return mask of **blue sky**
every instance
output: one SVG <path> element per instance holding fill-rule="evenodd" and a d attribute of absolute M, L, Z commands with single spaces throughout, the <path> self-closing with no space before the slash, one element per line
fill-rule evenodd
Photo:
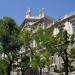
<path fill-rule="evenodd" d="M 23 21 L 25 17 L 26 11 L 28 8 L 31 8 L 33 13 L 33 15 L 38 15 L 39 13 L 39 9 L 44 8 L 45 8 L 45 11 L 47 15 L 52 17 L 56 19 L 64 16 L 64 15 L 75 11 L 75 0 L 0 0 L 0 18 L 4 17 L 5 16 L 9 16 L 13 18 L 14 20 L 15 18 L 15 21 L 19 24 L 21 24 Z"/>

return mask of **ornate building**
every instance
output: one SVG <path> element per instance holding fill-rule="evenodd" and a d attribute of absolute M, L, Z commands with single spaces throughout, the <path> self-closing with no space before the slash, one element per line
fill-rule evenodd
<path fill-rule="evenodd" d="M 22 24 L 23 28 L 23 29 L 30 30 L 31 30 L 31 29 L 33 25 L 37 26 L 37 28 L 34 30 L 32 30 L 32 34 L 33 32 L 34 34 L 39 26 L 40 27 L 44 29 L 48 28 L 52 26 L 54 22 L 54 19 L 50 17 L 47 16 L 43 7 L 39 12 L 39 15 L 37 16 L 33 16 L 32 14 L 32 10 L 29 8 L 26 13 L 25 19 L 24 20 Z M 36 46 L 36 42 L 37 41 L 33 40 L 32 45 L 32 47 L 35 47 Z M 46 68 L 42 71 L 47 71 L 47 68 Z M 31 56 L 30 58 L 30 63 L 31 61 Z M 23 49 L 24 49 L 24 48 L 23 47 Z M 31 65 L 30 66 L 31 68 Z"/>
<path fill-rule="evenodd" d="M 43 7 L 39 12 L 39 15 L 37 16 L 33 16 L 32 13 L 31 9 L 29 8 L 26 13 L 25 19 L 23 23 L 22 24 L 23 27 L 27 29 L 31 28 L 32 25 L 37 25 L 43 27 L 41 28 L 46 28 L 51 27 L 51 26 L 53 23 L 54 19 L 50 17 L 48 17 L 45 13 L 45 11 Z"/>
<path fill-rule="evenodd" d="M 32 10 L 29 8 L 26 13 L 26 15 L 24 20 L 22 24 L 23 29 L 30 30 L 32 26 L 32 25 L 36 25 L 42 27 L 43 29 L 51 27 L 54 23 L 55 20 L 53 18 L 49 17 L 46 14 L 44 8 L 43 8 L 39 11 L 39 15 L 38 16 L 34 16 L 32 15 Z M 69 34 L 73 34 L 75 32 L 75 13 L 69 15 L 64 16 L 60 21 L 62 22 L 63 25 L 64 25 L 63 28 L 66 29 Z M 54 56 L 51 57 L 53 58 L 53 63 L 50 66 L 52 68 L 51 71 L 53 71 L 54 68 L 53 67 L 57 67 L 57 69 L 59 70 L 62 66 L 63 61 L 61 57 L 59 57 L 57 53 Z M 59 29 L 55 28 L 53 34 L 56 35 L 59 33 Z M 36 43 L 35 43 L 35 40 L 33 40 L 33 47 L 35 47 L 35 45 Z M 45 68 L 45 71 L 47 71 L 47 68 Z M 33 30 L 33 33 L 35 33 L 35 31 Z M 30 62 L 31 62 L 31 58 L 30 58 Z M 52 74 L 52 75 L 56 75 L 56 74 Z M 12 75 L 14 75 L 13 73 Z M 25 49 L 23 48 L 23 49 Z M 16 75 L 16 74 L 15 74 Z M 58 75 L 58 74 L 57 75 Z"/>
<path fill-rule="evenodd" d="M 36 25 L 42 27 L 43 29 L 51 27 L 54 23 L 55 20 L 52 18 L 47 16 L 43 7 L 39 12 L 39 15 L 37 16 L 33 16 L 32 13 L 31 9 L 29 8 L 26 13 L 25 19 L 24 20 L 22 24 L 23 28 L 29 30 L 30 30 L 32 25 Z M 71 14 L 65 15 L 64 17 L 60 19 L 60 20 L 64 26 L 63 25 L 63 29 L 67 30 L 68 34 L 70 34 L 70 35 L 74 33 L 75 31 L 75 13 L 73 13 Z M 61 65 L 63 62 L 62 58 L 57 55 L 59 54 L 54 54 L 56 55 L 52 56 L 53 60 L 53 62 L 52 66 L 57 66 L 57 69 L 59 69 L 63 66 Z M 56 35 L 59 33 L 59 29 L 58 28 L 54 28 L 53 34 Z M 33 48 L 35 45 L 35 40 L 33 43 Z M 36 31 L 32 32 L 35 33 L 35 32 Z"/>

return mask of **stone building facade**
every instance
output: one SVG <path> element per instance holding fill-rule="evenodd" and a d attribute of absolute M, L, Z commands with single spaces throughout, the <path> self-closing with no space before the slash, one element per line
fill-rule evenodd
<path fill-rule="evenodd" d="M 32 14 L 32 10 L 29 8 L 26 13 L 25 19 L 24 20 L 22 24 L 23 28 L 23 29 L 30 30 L 32 25 L 37 25 L 43 28 L 44 29 L 51 27 L 54 23 L 56 21 L 52 18 L 47 16 L 43 7 L 39 12 L 39 15 L 37 16 L 33 16 Z M 73 13 L 69 15 L 65 15 L 60 21 L 62 22 L 64 26 L 63 26 L 66 31 L 67 29 L 67 31 L 70 35 L 74 33 L 75 33 L 75 13 Z M 52 55 L 53 61 L 53 63 L 49 66 L 51 67 L 51 71 L 54 71 L 54 67 L 57 66 L 58 71 L 62 66 L 63 61 L 61 57 L 58 56 L 58 53 L 56 53 L 53 57 Z M 54 28 L 53 34 L 56 35 L 59 33 L 59 29 L 58 28 Z M 32 44 L 34 44 L 31 46 L 35 47 L 36 45 L 35 46 L 36 43 L 34 39 Z M 43 72 L 48 72 L 47 68 L 45 68 L 44 67 Z M 17 75 L 17 73 L 15 72 L 13 73 L 11 74 L 13 75 Z M 37 31 L 33 30 L 33 34 L 34 33 Z M 31 62 L 31 57 L 30 60 Z M 20 73 L 19 75 L 21 75 Z M 24 48 L 23 47 L 23 49 L 24 49 Z M 55 73 L 55 75 L 56 75 L 56 74 Z"/>
<path fill-rule="evenodd" d="M 29 30 L 30 30 L 31 26 L 33 25 L 37 25 L 43 28 L 44 29 L 51 27 L 54 23 L 56 21 L 52 18 L 47 16 L 44 10 L 44 8 L 43 8 L 39 11 L 39 15 L 37 16 L 33 16 L 32 13 L 31 9 L 29 9 L 27 10 L 25 18 L 22 24 L 23 28 Z M 63 27 L 64 30 L 67 30 L 68 34 L 73 35 L 71 34 L 75 33 L 75 13 L 70 14 L 64 16 L 64 17 L 60 19 L 60 20 L 64 26 Z M 59 54 L 54 54 L 56 55 L 52 56 L 53 60 L 53 63 L 50 65 L 54 67 L 57 66 L 57 69 L 59 69 L 63 66 L 61 65 L 63 62 L 62 58 L 57 55 Z M 54 28 L 53 34 L 56 35 L 59 33 L 59 29 L 58 28 Z M 36 44 L 34 40 L 33 42 L 33 47 L 35 47 L 35 43 Z M 33 32 L 34 33 L 35 33 L 34 29 Z"/>

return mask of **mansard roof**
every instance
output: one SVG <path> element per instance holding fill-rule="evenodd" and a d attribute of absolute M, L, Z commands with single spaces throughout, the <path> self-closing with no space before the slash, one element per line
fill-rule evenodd
<path fill-rule="evenodd" d="M 40 23 L 44 21 L 50 24 L 51 23 L 53 23 L 54 19 L 52 17 L 44 16 L 46 17 L 41 17 L 37 16 L 39 17 L 33 17 L 25 18 L 22 24 L 20 25 L 23 26 L 26 24 L 24 23 L 31 22 L 35 22 L 35 24 L 36 24 Z"/>

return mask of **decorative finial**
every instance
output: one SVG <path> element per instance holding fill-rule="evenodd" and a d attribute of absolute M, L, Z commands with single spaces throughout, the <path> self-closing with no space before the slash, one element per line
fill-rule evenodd
<path fill-rule="evenodd" d="M 39 9 L 39 15 L 40 17 L 44 17 L 45 15 L 45 9 L 43 7 L 40 11 Z"/>
<path fill-rule="evenodd" d="M 28 17 L 32 16 L 32 12 L 30 8 L 29 7 L 26 13 L 26 17 Z"/>

